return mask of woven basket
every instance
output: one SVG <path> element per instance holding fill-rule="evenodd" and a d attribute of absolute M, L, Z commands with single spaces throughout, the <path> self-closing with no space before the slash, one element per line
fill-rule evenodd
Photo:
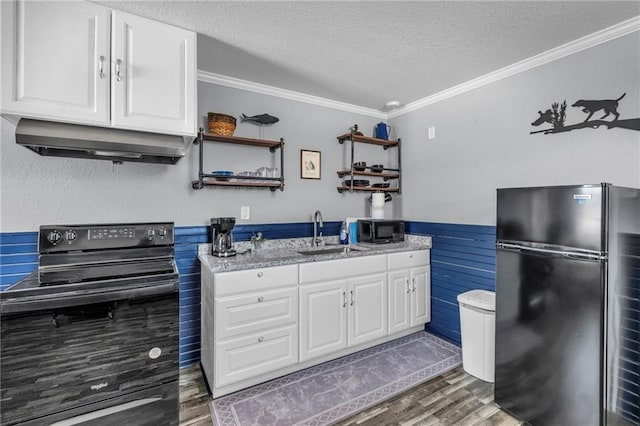
<path fill-rule="evenodd" d="M 232 136 L 236 127 L 236 121 L 235 117 L 229 115 L 209 112 L 208 115 L 208 126 L 209 132 L 217 135 L 228 136 Z"/>

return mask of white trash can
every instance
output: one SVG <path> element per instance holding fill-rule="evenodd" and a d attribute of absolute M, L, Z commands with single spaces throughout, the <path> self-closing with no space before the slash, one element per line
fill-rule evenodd
<path fill-rule="evenodd" d="M 495 293 L 487 290 L 473 290 L 458 295 L 457 299 L 459 303 L 460 313 L 462 347 L 463 369 L 468 373 L 484 381 L 494 383 L 495 341 Z"/>

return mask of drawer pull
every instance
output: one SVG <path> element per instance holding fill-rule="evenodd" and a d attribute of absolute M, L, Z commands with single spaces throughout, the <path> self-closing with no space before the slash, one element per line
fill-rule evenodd
<path fill-rule="evenodd" d="M 350 305 L 353 306 L 355 301 L 354 293 L 352 289 L 350 292 Z"/>
<path fill-rule="evenodd" d="M 100 79 L 104 79 L 105 76 L 104 71 L 104 65 L 105 57 L 101 55 L 99 58 L 99 72 L 98 76 Z"/>
<path fill-rule="evenodd" d="M 345 308 L 346 308 L 347 302 L 346 292 L 343 291 L 343 303 L 342 307 Z"/>
<path fill-rule="evenodd" d="M 264 338 L 265 337 L 261 336 L 258 338 L 258 342 L 263 342 Z"/>
<path fill-rule="evenodd" d="M 411 260 L 413 258 L 413 254 L 410 254 L 409 257 Z"/>
<path fill-rule="evenodd" d="M 412 288 L 412 292 L 415 292 L 416 290 L 415 278 L 412 278 L 412 284 L 413 284 Z"/>
<path fill-rule="evenodd" d="M 263 302 L 264 301 L 264 297 L 263 296 L 259 296 L 261 297 L 258 297 L 257 301 L 259 302 Z"/>
<path fill-rule="evenodd" d="M 263 276 L 263 272 L 258 272 L 257 277 L 259 277 L 259 278 Z"/>
<path fill-rule="evenodd" d="M 122 62 L 121 59 L 117 59 L 115 68 L 116 78 L 117 81 L 120 82 L 122 78 L 121 73 L 120 67 Z"/>
<path fill-rule="evenodd" d="M 410 292 L 410 288 L 409 281 L 407 278 L 406 283 L 406 289 L 407 287 L 406 293 L 409 293 Z"/>

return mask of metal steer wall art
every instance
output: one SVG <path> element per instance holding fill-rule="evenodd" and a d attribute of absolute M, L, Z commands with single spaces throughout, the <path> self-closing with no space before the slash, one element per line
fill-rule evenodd
<path fill-rule="evenodd" d="M 571 107 L 579 108 L 587 115 L 584 121 L 576 124 L 565 125 L 567 110 L 567 103 L 565 99 L 562 103 L 554 102 L 550 108 L 544 112 L 538 111 L 539 116 L 535 121 L 530 124 L 533 126 L 550 125 L 553 127 L 547 129 L 531 131 L 530 134 L 534 134 L 538 133 L 549 134 L 572 131 L 577 129 L 590 128 L 596 129 L 601 126 L 606 126 L 607 129 L 618 128 L 640 131 L 640 118 L 626 119 L 620 119 L 621 114 L 618 112 L 619 102 L 625 98 L 626 93 L 624 93 L 616 99 L 594 100 L 588 100 L 580 99 L 573 103 Z M 597 114 L 597 118 L 592 120 L 592 117 Z M 601 112 L 603 115 L 599 116 Z"/>

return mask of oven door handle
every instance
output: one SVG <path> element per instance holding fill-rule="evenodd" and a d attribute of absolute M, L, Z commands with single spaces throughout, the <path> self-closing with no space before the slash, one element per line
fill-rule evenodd
<path fill-rule="evenodd" d="M 83 293 L 76 293 L 63 292 L 47 297 L 38 296 L 33 298 L 28 297 L 4 300 L 0 305 L 0 314 L 22 313 L 43 310 L 49 310 L 68 307 L 110 302 L 119 300 L 132 299 L 174 293 L 179 292 L 179 282 L 176 280 L 169 282 L 155 285 L 138 287 L 126 287 L 110 289 L 109 291 L 94 291 Z"/>

